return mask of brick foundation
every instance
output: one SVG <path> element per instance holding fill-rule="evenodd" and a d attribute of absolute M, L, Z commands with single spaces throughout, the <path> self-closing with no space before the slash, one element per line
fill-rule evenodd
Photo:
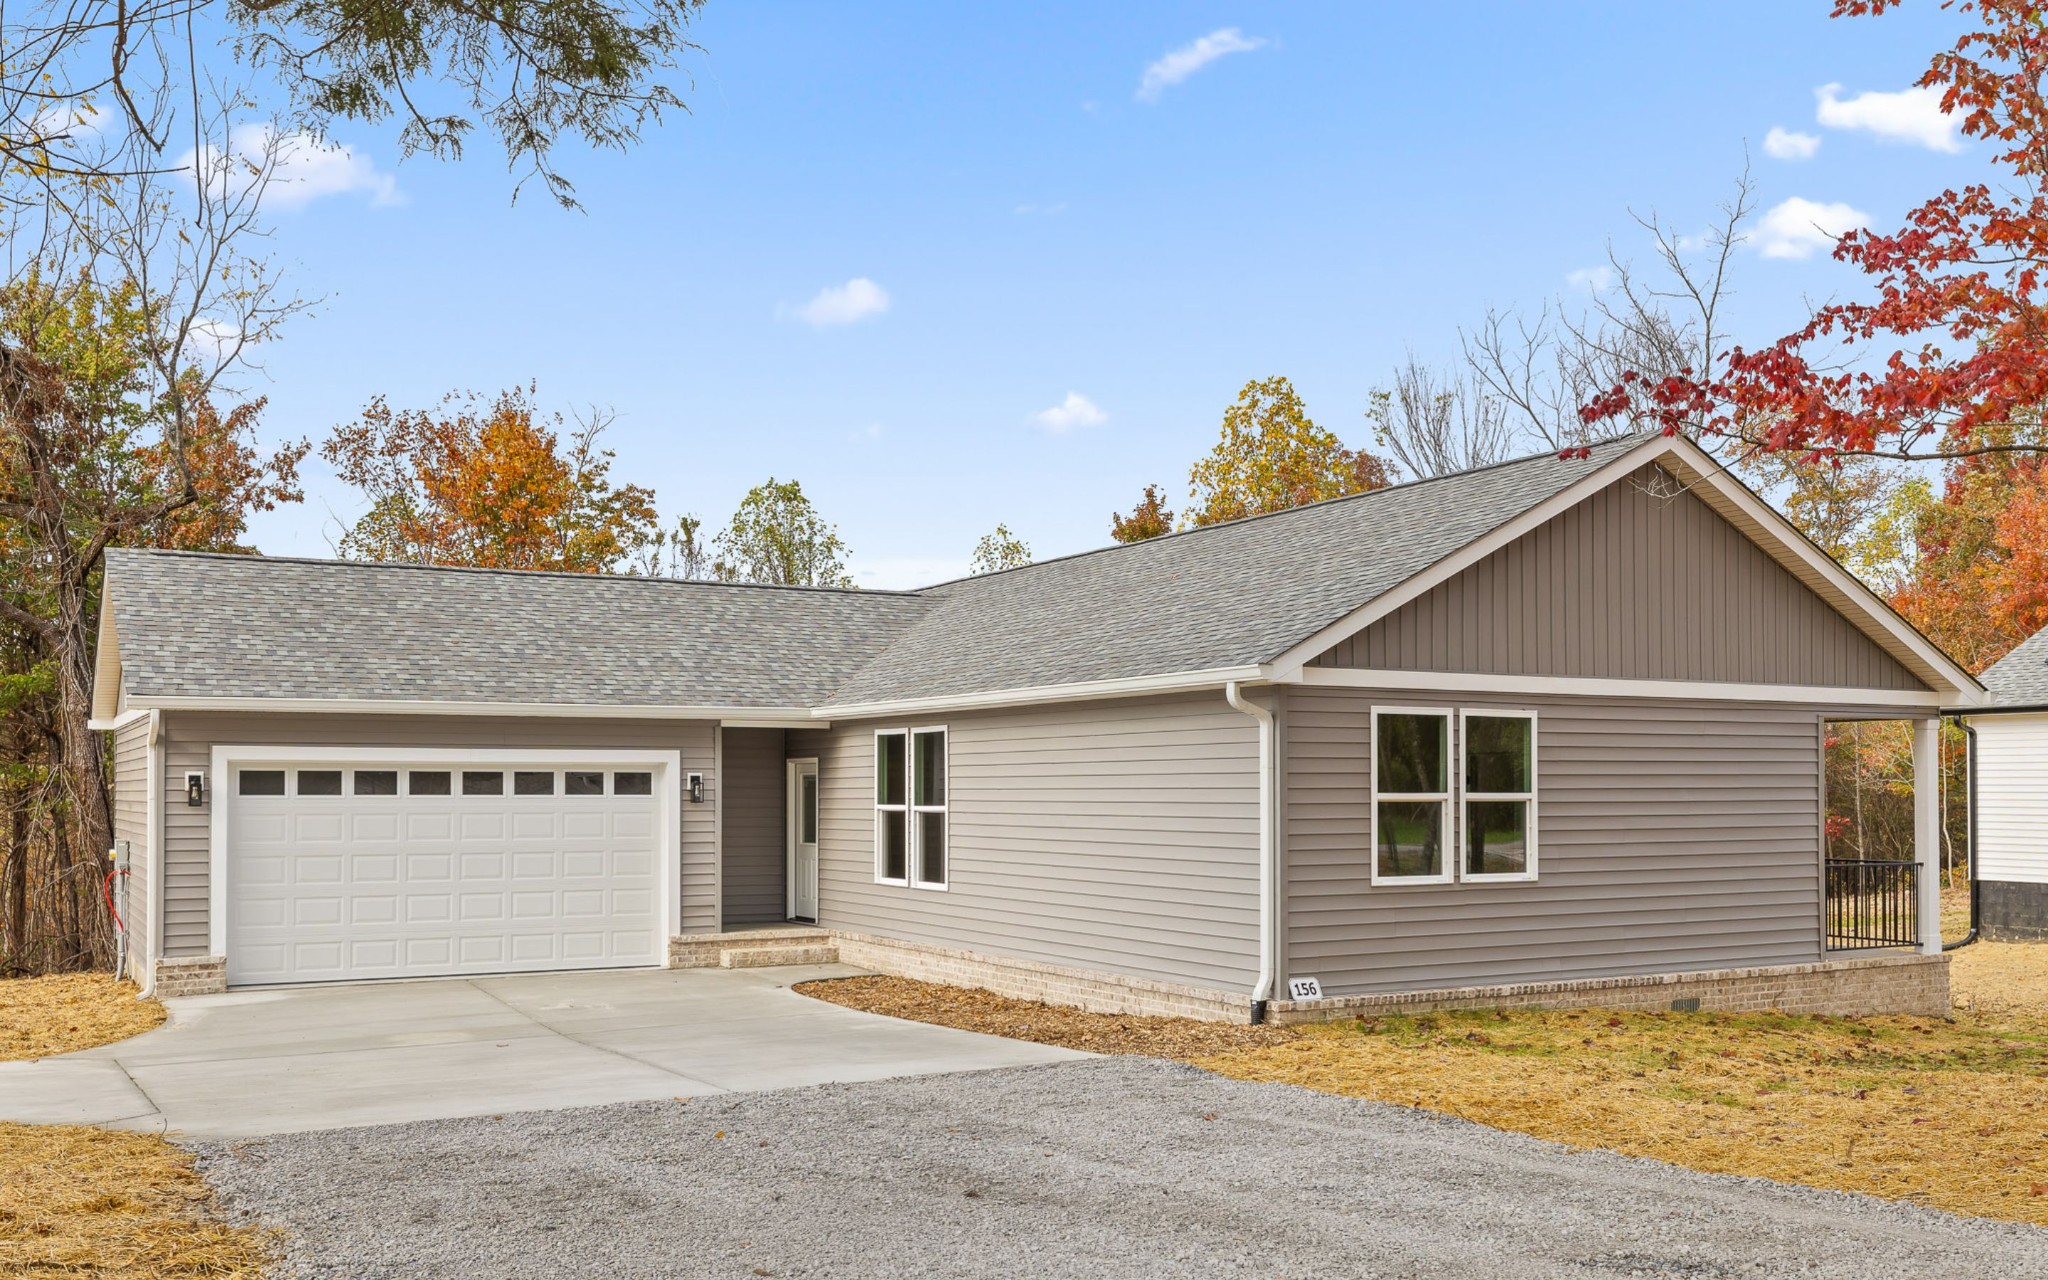
<path fill-rule="evenodd" d="M 1941 1017 L 1949 1015 L 1948 957 L 1899 954 L 1797 965 L 1336 997 L 1319 1001 L 1275 1002 L 1267 1007 L 1270 1022 L 1293 1024 L 1366 1016 L 1462 1009 L 1594 1007 L 1644 1011 L 1704 1010 L 1842 1015 L 1904 1014 Z"/>
<path fill-rule="evenodd" d="M 669 941 L 667 968 L 722 968 L 722 958 L 727 950 L 780 947 L 790 947 L 830 943 L 828 931 L 808 926 L 791 926 L 786 928 L 755 929 L 672 936 Z"/>
<path fill-rule="evenodd" d="M 226 992 L 226 959 L 220 956 L 163 958 L 156 962 L 155 996 L 160 998 L 218 994 Z"/>
<path fill-rule="evenodd" d="M 1000 995 L 1079 1008 L 1092 1012 L 1186 1017 L 1204 1020 L 1246 1022 L 1250 1016 L 1249 995 L 987 955 L 873 936 L 834 931 L 842 962 L 917 980 L 986 989 Z"/>
<path fill-rule="evenodd" d="M 1452 1009 L 1599 1007 L 1629 1010 L 1773 1011 L 1858 1016 L 1884 1013 L 1944 1017 L 1950 1010 L 1947 957 L 1896 953 L 1794 965 L 1332 997 L 1319 1001 L 1273 1001 L 1267 1006 L 1268 1021 L 1285 1024 Z M 670 944 L 670 967 L 717 967 L 724 950 L 743 945 L 830 941 L 845 964 L 911 979 L 988 990 L 1000 995 L 1098 1012 L 1248 1022 L 1252 1003 L 1246 994 L 1028 961 L 836 930 L 793 929 L 676 936 Z"/>
<path fill-rule="evenodd" d="M 2048 942 L 2048 883 L 2030 883 L 1985 880 L 1976 885 L 1979 896 L 1979 927 L 1984 938 L 1993 941 Z"/>

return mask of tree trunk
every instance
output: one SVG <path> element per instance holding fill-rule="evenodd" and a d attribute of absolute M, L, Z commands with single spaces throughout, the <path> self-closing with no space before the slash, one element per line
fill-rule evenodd
<path fill-rule="evenodd" d="M 102 864 L 112 839 L 111 806 L 105 756 L 98 734 L 90 726 L 94 661 L 89 566 L 68 566 L 60 585 L 56 655 L 58 667 L 58 729 L 66 816 L 58 876 L 69 909 L 66 968 L 110 967 L 114 957 L 113 925 L 101 888 L 107 868 Z"/>

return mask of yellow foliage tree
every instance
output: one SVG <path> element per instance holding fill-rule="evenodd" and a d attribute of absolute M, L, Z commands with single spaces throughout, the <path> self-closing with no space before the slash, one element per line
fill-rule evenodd
<path fill-rule="evenodd" d="M 1313 422 L 1288 378 L 1276 377 L 1248 382 L 1224 415 L 1220 439 L 1210 453 L 1195 463 L 1190 472 L 1192 499 L 1182 527 L 1206 525 L 1268 513 L 1388 486 L 1390 482 L 1386 463 L 1371 454 L 1347 448 L 1335 434 Z"/>

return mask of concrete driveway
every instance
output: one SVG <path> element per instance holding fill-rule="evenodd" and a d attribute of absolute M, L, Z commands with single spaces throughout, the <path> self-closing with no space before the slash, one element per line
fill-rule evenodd
<path fill-rule="evenodd" d="M 0 1121 L 91 1124 L 217 1139 L 750 1091 L 1024 1065 L 1084 1057 L 1070 1051 L 874 1016 L 789 992 L 790 983 L 861 972 L 837 965 L 772 969 L 596 972 L 265 990 L 171 1000 L 167 1025 L 125 1042 L 38 1061 L 0 1064 Z"/>

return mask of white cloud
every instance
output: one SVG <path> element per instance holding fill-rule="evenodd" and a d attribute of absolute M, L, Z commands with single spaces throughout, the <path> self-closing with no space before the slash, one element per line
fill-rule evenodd
<path fill-rule="evenodd" d="M 1566 279 L 1568 284 L 1575 288 L 1583 288 L 1595 293 L 1602 293 L 1613 287 L 1616 281 L 1615 272 L 1611 266 L 1604 264 L 1592 267 L 1578 269 L 1568 273 Z"/>
<path fill-rule="evenodd" d="M 1764 257 L 1783 259 L 1805 259 L 1817 250 L 1830 250 L 1841 233 L 1870 225 L 1870 216 L 1845 203 L 1824 203 L 1793 197 L 1769 209 L 1759 221 L 1756 241 Z"/>
<path fill-rule="evenodd" d="M 1941 110 L 1941 90 L 1920 86 L 1896 92 L 1868 91 L 1846 100 L 1838 96 L 1843 86 L 1830 83 L 1815 90 L 1818 101 L 1816 120 L 1828 128 L 1868 131 L 1887 139 L 1911 143 L 1941 152 L 1960 152 L 1964 146 L 1958 133 L 1959 121 Z"/>
<path fill-rule="evenodd" d="M 1070 391 L 1061 403 L 1034 415 L 1035 422 L 1053 433 L 1064 433 L 1078 427 L 1097 426 L 1107 421 L 1107 414 L 1084 395 Z"/>
<path fill-rule="evenodd" d="M 366 192 L 373 207 L 404 203 L 393 174 L 378 169 L 372 160 L 346 145 L 325 143 L 305 133 L 277 134 L 267 123 L 240 125 L 231 131 L 225 152 L 210 145 L 198 152 L 188 150 L 179 162 L 233 188 L 246 189 L 267 165 L 270 177 L 261 197 L 264 208 L 296 210 L 326 196 Z"/>
<path fill-rule="evenodd" d="M 1765 153 L 1775 159 L 1792 161 L 1809 159 L 1818 151 L 1821 141 L 1819 136 L 1797 131 L 1790 131 L 1774 125 L 1768 132 L 1763 143 Z"/>
<path fill-rule="evenodd" d="M 860 277 L 849 280 L 843 285 L 824 288 L 806 304 L 794 310 L 797 317 L 814 326 L 821 327 L 852 324 L 886 312 L 891 304 L 890 295 L 871 279 Z"/>
<path fill-rule="evenodd" d="M 1220 29 L 1167 53 L 1146 68 L 1135 96 L 1141 101 L 1155 102 L 1164 88 L 1179 84 L 1210 63 L 1229 54 L 1255 51 L 1269 43 L 1265 38 L 1246 38 L 1237 27 Z"/>

